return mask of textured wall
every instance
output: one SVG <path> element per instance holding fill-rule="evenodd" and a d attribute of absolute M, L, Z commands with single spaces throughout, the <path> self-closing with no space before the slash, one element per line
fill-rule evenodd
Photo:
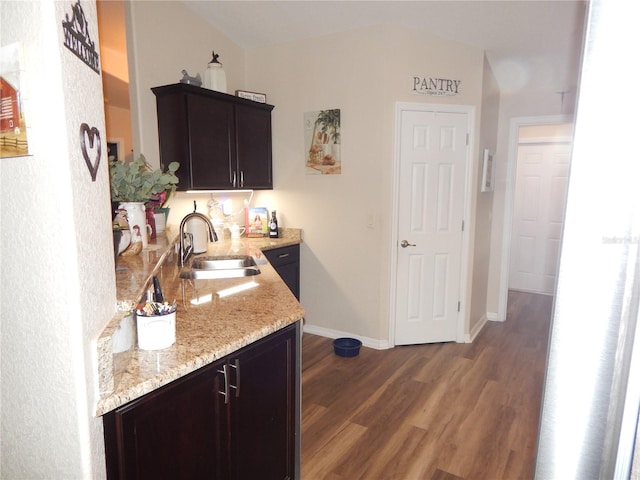
<path fill-rule="evenodd" d="M 61 23 L 67 13 L 71 16 L 71 2 L 42 1 L 0 2 L 2 45 L 18 41 L 22 46 L 22 91 L 27 118 L 31 156 L 0 160 L 1 278 L 1 392 L 2 424 L 0 452 L 3 478 L 99 478 L 104 476 L 104 458 L 101 420 L 92 416 L 97 398 L 93 341 L 114 313 L 115 281 L 109 210 L 109 188 L 105 146 L 96 181 L 92 181 L 80 149 L 79 126 L 84 122 L 104 132 L 101 78 L 64 47 Z M 94 2 L 82 2 L 93 41 L 98 39 Z"/>

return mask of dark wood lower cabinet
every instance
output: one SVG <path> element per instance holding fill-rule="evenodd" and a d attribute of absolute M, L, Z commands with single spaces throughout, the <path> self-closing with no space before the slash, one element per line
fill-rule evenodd
<path fill-rule="evenodd" d="M 300 245 L 292 245 L 273 249 L 264 250 L 263 253 L 288 287 L 297 299 L 300 300 Z"/>
<path fill-rule="evenodd" d="M 300 366 L 299 321 L 224 358 L 104 415 L 104 428 L 108 479 L 176 479 L 180 478 L 292 480 L 299 477 Z"/>

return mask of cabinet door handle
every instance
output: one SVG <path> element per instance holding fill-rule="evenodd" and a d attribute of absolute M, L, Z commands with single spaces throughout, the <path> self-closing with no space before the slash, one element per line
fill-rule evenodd
<path fill-rule="evenodd" d="M 240 396 L 240 368 L 239 359 L 236 359 L 234 363 L 234 364 L 229 365 L 236 370 L 236 385 L 230 385 L 230 388 L 235 389 L 235 396 L 236 398 Z"/>
<path fill-rule="evenodd" d="M 237 181 L 236 176 L 236 171 L 233 172 L 232 183 L 232 185 L 235 189 L 236 185 L 236 179 Z"/>
<path fill-rule="evenodd" d="M 244 175 L 243 171 L 240 171 L 240 187 L 243 188 L 244 186 Z"/>
<path fill-rule="evenodd" d="M 218 374 L 219 373 L 223 374 L 224 390 L 225 391 L 219 391 L 218 393 L 224 396 L 225 400 L 225 404 L 229 404 L 229 387 L 228 376 L 227 365 L 225 364 L 222 366 L 222 370 L 218 370 Z"/>

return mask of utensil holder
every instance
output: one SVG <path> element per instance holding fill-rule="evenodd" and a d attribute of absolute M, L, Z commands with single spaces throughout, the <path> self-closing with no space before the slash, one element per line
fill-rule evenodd
<path fill-rule="evenodd" d="M 138 347 L 143 350 L 157 350 L 166 348 L 174 344 L 176 339 L 175 333 L 176 331 L 176 311 L 163 315 L 157 315 L 147 316 L 136 314 L 138 341 Z"/>

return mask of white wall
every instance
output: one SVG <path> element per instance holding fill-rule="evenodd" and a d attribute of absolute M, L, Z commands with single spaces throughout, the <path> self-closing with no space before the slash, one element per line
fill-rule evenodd
<path fill-rule="evenodd" d="M 79 126 L 84 122 L 104 132 L 101 78 L 64 47 L 61 23 L 67 13 L 71 16 L 71 2 L 41 1 L 0 2 L 0 26 L 3 45 L 19 41 L 23 47 L 21 85 L 24 94 L 31 156 L 0 159 L 1 281 L 1 454 L 2 478 L 100 478 L 104 476 L 104 458 L 101 420 L 93 417 L 97 394 L 97 387 L 94 340 L 114 313 L 115 289 L 114 263 L 109 211 L 109 189 L 105 144 L 96 182 L 92 181 L 80 149 Z M 82 4 L 93 39 L 97 39 L 95 4 L 85 0 Z"/>

